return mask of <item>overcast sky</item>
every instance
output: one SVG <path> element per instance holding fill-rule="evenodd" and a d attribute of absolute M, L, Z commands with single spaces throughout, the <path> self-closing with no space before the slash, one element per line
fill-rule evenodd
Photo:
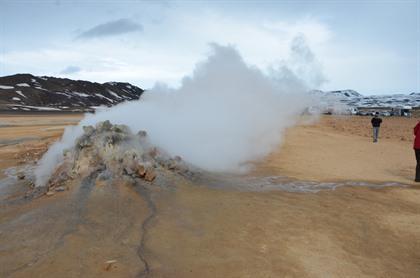
<path fill-rule="evenodd" d="M 264 69 L 289 59 L 291 41 L 297 36 L 303 36 L 320 64 L 327 80 L 320 89 L 330 90 L 352 88 L 364 94 L 376 94 L 420 92 L 420 0 L 401 1 L 341 1 L 337 0 L 311 1 L 217 1 L 210 2 L 196 1 L 106 1 L 97 1 L 0 0 L 0 76 L 18 73 L 57 76 L 103 82 L 108 81 L 127 81 L 144 88 L 150 88 L 156 82 L 164 82 L 176 86 L 182 77 L 191 72 L 195 63 L 205 58 L 209 51 L 209 43 L 215 42 L 236 47 L 246 62 Z"/>

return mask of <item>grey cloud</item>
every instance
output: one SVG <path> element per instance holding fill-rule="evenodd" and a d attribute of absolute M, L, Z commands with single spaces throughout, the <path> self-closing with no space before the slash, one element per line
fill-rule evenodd
<path fill-rule="evenodd" d="M 81 68 L 76 66 L 68 66 L 59 73 L 64 74 L 71 74 L 76 73 L 81 71 Z"/>
<path fill-rule="evenodd" d="M 76 37 L 76 39 L 87 39 L 103 37 L 112 36 L 138 31 L 142 31 L 143 27 L 142 25 L 133 21 L 129 19 L 120 19 L 118 20 L 112 21 L 97 25 L 83 32 Z"/>

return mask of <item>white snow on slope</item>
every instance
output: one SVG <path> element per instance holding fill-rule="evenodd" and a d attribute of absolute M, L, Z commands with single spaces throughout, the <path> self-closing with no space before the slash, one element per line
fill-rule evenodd
<path fill-rule="evenodd" d="M 108 89 L 107 91 L 116 98 L 119 99 L 123 98 L 119 96 L 119 95 L 112 91 Z"/>
<path fill-rule="evenodd" d="M 357 92 L 352 90 L 330 91 L 325 91 L 315 90 L 310 92 L 321 98 L 321 100 L 328 102 L 334 102 L 343 104 L 352 107 L 392 107 L 411 106 L 415 107 L 420 105 L 420 93 L 402 94 L 378 95 L 372 95 L 366 96 L 362 95 Z"/>
<path fill-rule="evenodd" d="M 102 95 L 103 94 L 96 93 L 95 95 L 99 97 L 107 100 L 112 103 L 115 101 L 111 99 Z"/>
<path fill-rule="evenodd" d="M 1 85 L 0 84 L 0 89 L 14 89 L 14 87 L 13 86 Z"/>
<path fill-rule="evenodd" d="M 89 97 L 89 95 L 85 93 L 76 92 L 72 92 L 72 93 L 81 97 Z"/>
<path fill-rule="evenodd" d="M 18 90 L 14 92 L 18 93 L 17 94 L 25 98 L 28 98 L 22 93 L 23 92 Z"/>
<path fill-rule="evenodd" d="M 30 87 L 30 85 L 26 83 L 19 83 L 17 84 L 16 85 L 16 86 L 23 87 Z"/>
<path fill-rule="evenodd" d="M 17 97 L 13 97 L 12 100 L 17 101 L 21 101 L 21 99 Z"/>
<path fill-rule="evenodd" d="M 62 110 L 58 108 L 48 107 L 44 107 L 34 106 L 24 105 L 12 104 L 9 106 L 20 107 L 22 109 L 27 111 L 31 109 L 35 109 L 41 111 L 60 111 Z"/>
<path fill-rule="evenodd" d="M 66 93 L 60 92 L 54 92 L 57 94 L 66 96 L 67 98 L 71 98 L 72 96 Z"/>

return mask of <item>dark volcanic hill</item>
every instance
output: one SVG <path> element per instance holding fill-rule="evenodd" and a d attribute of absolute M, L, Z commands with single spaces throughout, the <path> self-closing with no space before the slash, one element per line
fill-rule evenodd
<path fill-rule="evenodd" d="M 83 112 L 93 111 L 98 106 L 111 106 L 125 101 L 138 100 L 145 90 L 127 83 L 117 82 L 109 82 L 101 84 L 93 82 L 52 77 L 40 77 L 29 74 L 18 74 L 9 76 L 0 77 L 0 111 L 54 111 Z"/>

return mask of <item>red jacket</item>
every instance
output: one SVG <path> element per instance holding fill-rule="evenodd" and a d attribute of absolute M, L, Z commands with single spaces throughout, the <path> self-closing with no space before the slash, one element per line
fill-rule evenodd
<path fill-rule="evenodd" d="M 420 120 L 416 126 L 415 125 L 414 132 L 415 137 L 414 142 L 414 149 L 420 149 Z"/>

